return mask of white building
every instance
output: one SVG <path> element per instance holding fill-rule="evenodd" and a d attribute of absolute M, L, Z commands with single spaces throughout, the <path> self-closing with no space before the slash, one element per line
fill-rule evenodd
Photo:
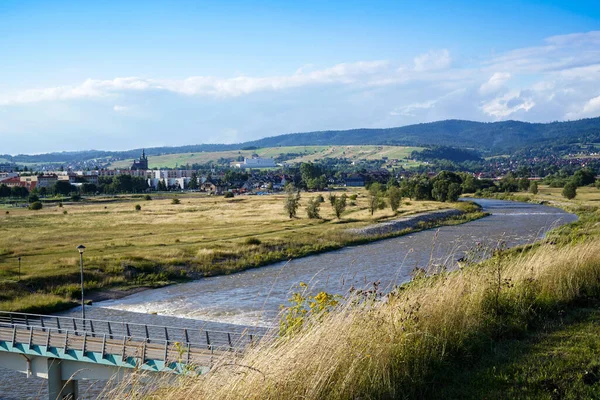
<path fill-rule="evenodd" d="M 237 163 L 234 165 L 238 168 L 266 168 L 277 167 L 273 159 L 269 158 L 254 157 L 252 158 L 244 158 L 244 163 Z"/>

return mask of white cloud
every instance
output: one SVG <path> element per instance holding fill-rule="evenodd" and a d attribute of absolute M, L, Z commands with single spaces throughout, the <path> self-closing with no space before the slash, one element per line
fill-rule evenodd
<path fill-rule="evenodd" d="M 504 88 L 507 81 L 511 78 L 511 74 L 507 72 L 496 72 L 491 76 L 489 80 L 481 85 L 479 89 L 479 92 L 484 95 L 495 93 Z"/>
<path fill-rule="evenodd" d="M 90 134 L 82 146 L 105 147 L 107 131 L 124 140 L 118 146 L 137 146 L 140 137 L 157 144 L 192 143 L 248 140 L 286 132 L 363 127 L 387 127 L 452 118 L 492 121 L 509 118 L 537 122 L 598 116 L 600 112 L 600 31 L 547 38 L 538 46 L 516 49 L 501 54 L 453 63 L 449 50 L 433 50 L 409 59 L 404 63 L 378 60 L 353 62 L 321 67 L 305 65 L 286 74 L 263 76 L 236 75 L 232 76 L 192 76 L 180 79 L 159 79 L 155 77 L 120 77 L 104 80 L 92 79 L 54 87 L 28 88 L 11 93 L 0 92 L 0 136 L 4 138 L 38 132 L 40 150 L 61 149 L 63 141 L 51 141 L 56 132 L 73 132 L 69 144 L 84 131 Z M 33 151 L 24 144 L 25 151 Z"/>
<path fill-rule="evenodd" d="M 481 108 L 485 113 L 497 119 L 503 119 L 521 110 L 527 112 L 535 106 L 535 103 L 531 97 L 523 97 L 521 91 L 512 91 L 504 95 L 496 98 L 484 103 Z"/>
<path fill-rule="evenodd" d="M 448 50 L 446 48 L 441 50 L 432 50 L 427 53 L 421 54 L 414 58 L 414 70 L 418 72 L 431 71 L 442 70 L 448 68 L 452 64 L 452 59 Z"/>

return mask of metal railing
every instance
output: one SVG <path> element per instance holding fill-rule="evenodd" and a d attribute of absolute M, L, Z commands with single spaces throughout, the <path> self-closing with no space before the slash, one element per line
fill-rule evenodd
<path fill-rule="evenodd" d="M 127 338 L 148 342 L 159 342 L 174 345 L 178 342 L 179 346 L 201 348 L 212 351 L 216 349 L 232 351 L 243 351 L 247 346 L 251 346 L 263 336 L 246 330 L 242 332 L 231 332 L 191 328 L 186 328 L 103 320 L 43 315 L 0 311 L 0 327 L 6 327 L 21 326 L 46 329 L 43 331 L 62 333 L 67 332 L 73 336 L 96 337 L 105 337 L 109 340 Z"/>

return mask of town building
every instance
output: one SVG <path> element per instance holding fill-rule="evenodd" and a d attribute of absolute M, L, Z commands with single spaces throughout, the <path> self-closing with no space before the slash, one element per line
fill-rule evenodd
<path fill-rule="evenodd" d="M 148 159 L 146 155 L 145 154 L 145 150 L 142 150 L 142 154 L 139 160 L 134 160 L 134 161 L 131 167 L 131 170 L 148 170 Z"/>
<path fill-rule="evenodd" d="M 237 163 L 234 165 L 238 168 L 269 168 L 276 167 L 276 165 L 273 158 L 268 158 L 254 157 L 252 158 L 244 158 L 244 162 Z"/>

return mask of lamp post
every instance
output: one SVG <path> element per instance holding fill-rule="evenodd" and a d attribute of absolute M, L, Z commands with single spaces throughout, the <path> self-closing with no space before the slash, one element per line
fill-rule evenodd
<path fill-rule="evenodd" d="M 18 260 L 18 279 L 20 282 L 21 276 L 21 258 L 19 255 Z"/>
<path fill-rule="evenodd" d="M 80 265 L 81 287 L 81 296 L 82 314 L 82 318 L 84 321 L 84 325 L 85 323 L 85 314 L 84 293 L 84 284 L 83 263 L 83 254 L 86 246 L 80 245 L 76 248 L 79 252 L 80 256 Z"/>

